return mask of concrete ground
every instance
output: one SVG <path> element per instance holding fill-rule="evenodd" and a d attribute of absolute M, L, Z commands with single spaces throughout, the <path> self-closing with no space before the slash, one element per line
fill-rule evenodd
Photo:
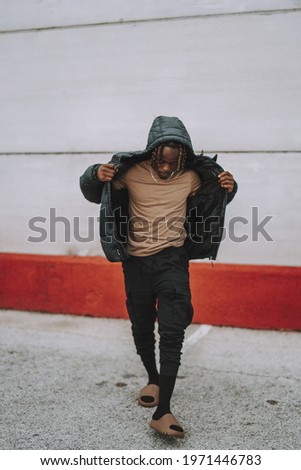
<path fill-rule="evenodd" d="M 148 426 L 152 411 L 139 406 L 135 400 L 139 389 L 145 385 L 145 374 L 139 358 L 135 353 L 128 321 L 13 311 L 0 311 L 2 414 L 1 449 L 221 449 L 301 449 L 301 332 L 263 331 L 201 325 L 191 325 L 187 330 L 184 354 L 173 398 L 173 411 L 186 430 L 185 440 L 177 440 L 159 435 Z"/>

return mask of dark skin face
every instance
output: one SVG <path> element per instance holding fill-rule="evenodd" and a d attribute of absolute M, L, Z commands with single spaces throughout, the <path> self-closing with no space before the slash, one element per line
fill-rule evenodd
<path fill-rule="evenodd" d="M 165 146 L 163 150 L 162 155 L 158 162 L 154 167 L 160 179 L 166 179 L 170 178 L 174 171 L 175 173 L 178 165 L 179 149 Z M 233 191 L 234 185 L 234 179 L 232 174 L 228 171 L 224 171 L 218 175 L 218 178 L 220 186 L 226 189 L 229 193 Z"/>
<path fill-rule="evenodd" d="M 177 170 L 179 154 L 179 149 L 165 146 L 163 150 L 162 155 L 159 159 L 154 166 L 154 168 L 161 179 L 167 179 Z"/>

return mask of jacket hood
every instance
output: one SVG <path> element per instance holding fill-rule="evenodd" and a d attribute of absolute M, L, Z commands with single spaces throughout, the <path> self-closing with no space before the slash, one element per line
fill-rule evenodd
<path fill-rule="evenodd" d="M 149 132 L 146 150 L 149 151 L 153 150 L 156 146 L 168 142 L 178 142 L 185 145 L 189 149 L 189 153 L 194 154 L 191 139 L 188 132 L 180 119 L 176 117 L 162 116 L 157 116 L 154 121 Z"/>

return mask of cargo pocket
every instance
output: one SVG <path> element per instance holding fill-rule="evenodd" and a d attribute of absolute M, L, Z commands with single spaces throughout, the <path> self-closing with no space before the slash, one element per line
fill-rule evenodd
<path fill-rule="evenodd" d="M 130 290 L 126 292 L 126 305 L 128 313 L 130 319 L 133 324 L 136 323 L 135 312 L 133 299 L 131 290 Z"/>
<path fill-rule="evenodd" d="M 174 294 L 173 323 L 181 328 L 185 328 L 191 324 L 193 316 L 193 308 L 191 302 L 191 297 L 190 292 L 180 287 L 175 287 Z"/>

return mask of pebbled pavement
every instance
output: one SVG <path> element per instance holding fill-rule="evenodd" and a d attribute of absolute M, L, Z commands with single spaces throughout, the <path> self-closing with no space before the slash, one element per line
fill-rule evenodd
<path fill-rule="evenodd" d="M 172 403 L 172 410 L 187 432 L 183 441 L 159 435 L 148 426 L 153 410 L 140 407 L 136 400 L 137 393 L 146 383 L 143 367 L 133 345 L 129 321 L 2 310 L 0 314 L 2 412 L 1 449 L 219 449 L 300 449 L 301 437 L 301 332 L 264 331 L 202 325 L 191 325 L 187 331 L 184 351 Z"/>

